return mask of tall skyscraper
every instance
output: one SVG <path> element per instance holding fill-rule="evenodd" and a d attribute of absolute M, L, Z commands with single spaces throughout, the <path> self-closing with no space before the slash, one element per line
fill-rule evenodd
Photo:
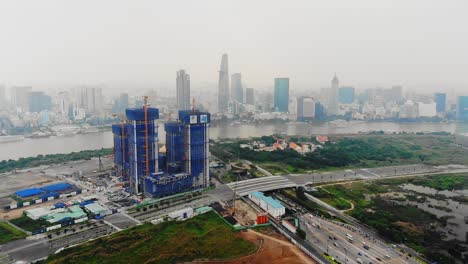
<path fill-rule="evenodd" d="M 284 112 L 288 112 L 289 104 L 289 78 L 275 78 L 274 83 L 274 109 L 275 111 Z"/>
<path fill-rule="evenodd" d="M 98 87 L 90 87 L 84 86 L 86 87 L 81 87 L 76 90 L 75 89 L 77 101 L 77 107 L 79 108 L 86 109 L 86 112 L 95 114 L 100 112 L 102 110 L 103 106 L 103 100 L 102 89 Z"/>
<path fill-rule="evenodd" d="M 464 122 L 468 122 L 468 96 L 459 96 L 458 102 L 457 117 L 458 120 Z"/>
<path fill-rule="evenodd" d="M 176 91 L 177 109 L 180 110 L 189 110 L 190 108 L 190 75 L 185 72 L 185 70 L 181 69 L 183 70 L 179 70 L 176 74 L 177 75 L 176 80 Z"/>
<path fill-rule="evenodd" d="M 51 101 L 51 97 L 40 91 L 33 91 L 28 94 L 29 111 L 38 113 L 44 110 L 48 110 L 50 109 L 52 105 Z"/>
<path fill-rule="evenodd" d="M 219 72 L 218 93 L 218 111 L 221 112 L 227 112 L 228 108 L 229 94 L 229 82 L 228 61 L 228 56 L 227 54 L 223 54 L 222 58 Z"/>
<path fill-rule="evenodd" d="M 28 97 L 30 92 L 32 91 L 32 87 L 28 86 L 16 86 L 11 88 L 11 94 L 10 92 L 12 102 L 16 107 L 22 109 L 23 111 L 27 111 L 29 107 Z"/>
<path fill-rule="evenodd" d="M 243 103 L 244 99 L 243 93 L 242 78 L 241 74 L 239 73 L 233 73 L 231 77 L 231 95 L 232 99 L 240 103 Z"/>
<path fill-rule="evenodd" d="M 327 96 L 327 104 L 328 102 L 327 109 L 327 114 L 330 115 L 337 115 L 338 113 L 338 95 L 339 81 L 337 77 L 336 72 L 331 82 L 331 86 L 328 91 Z"/>
<path fill-rule="evenodd" d="M 254 89 L 252 88 L 246 88 L 246 104 L 252 105 L 256 105 L 255 104 Z"/>
<path fill-rule="evenodd" d="M 434 97 L 436 104 L 436 109 L 437 113 L 445 113 L 446 111 L 446 106 L 447 98 L 446 93 L 435 93 Z"/>
<path fill-rule="evenodd" d="M 350 104 L 354 102 L 355 98 L 355 88 L 353 87 L 340 87 L 339 90 L 339 102 L 345 104 Z"/>

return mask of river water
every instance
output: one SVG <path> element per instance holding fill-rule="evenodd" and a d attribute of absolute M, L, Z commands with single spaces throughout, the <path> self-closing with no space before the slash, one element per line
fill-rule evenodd
<path fill-rule="evenodd" d="M 349 122 L 344 127 L 329 123 L 314 124 L 298 123 L 263 124 L 262 125 L 252 124 L 224 124 L 210 127 L 210 138 L 242 138 L 275 134 L 300 135 L 323 134 L 327 135 L 365 132 L 381 130 L 388 132 L 439 132 L 462 133 L 468 133 L 468 124 L 450 123 L 403 123 L 381 122 Z M 96 133 L 82 134 L 70 136 L 57 136 L 46 138 L 39 138 L 33 139 L 27 138 L 23 141 L 0 143 L 0 160 L 17 159 L 23 157 L 31 157 L 39 155 L 74 152 L 84 150 L 89 150 L 112 147 L 112 133 L 108 131 Z M 165 135 L 164 130 L 161 124 L 159 130 L 161 141 L 164 141 Z"/>

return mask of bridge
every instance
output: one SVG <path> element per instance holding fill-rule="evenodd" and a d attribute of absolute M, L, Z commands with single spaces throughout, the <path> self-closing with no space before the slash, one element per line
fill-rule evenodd
<path fill-rule="evenodd" d="M 228 187 L 233 190 L 236 191 L 237 195 L 242 196 L 247 196 L 250 192 L 259 191 L 268 191 L 286 188 L 290 188 L 298 186 L 293 182 L 282 176 L 267 176 L 269 177 L 264 177 L 234 182 L 227 184 Z"/>
<path fill-rule="evenodd" d="M 353 180 L 369 180 L 400 176 L 409 176 L 426 174 L 447 173 L 468 172 L 468 166 L 460 165 L 434 166 L 419 164 L 395 166 L 373 168 L 368 168 L 320 173 L 300 174 L 294 174 L 273 176 L 269 176 L 229 183 L 218 188 L 214 192 L 216 196 L 225 198 L 232 197 L 234 190 L 240 196 L 245 196 L 254 191 L 270 191 L 308 185 L 316 183 L 322 183 L 342 181 Z"/>

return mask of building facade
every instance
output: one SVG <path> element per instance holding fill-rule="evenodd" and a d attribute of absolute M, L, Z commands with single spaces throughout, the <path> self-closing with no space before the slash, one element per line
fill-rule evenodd
<path fill-rule="evenodd" d="M 246 98 L 245 103 L 249 105 L 255 105 L 255 101 L 254 90 L 253 88 L 246 88 Z"/>
<path fill-rule="evenodd" d="M 289 108 L 289 78 L 275 78 L 274 81 L 274 110 L 278 112 L 288 112 Z"/>
<path fill-rule="evenodd" d="M 459 96 L 458 100 L 457 117 L 458 120 L 464 122 L 468 122 L 468 96 Z"/>
<path fill-rule="evenodd" d="M 52 102 L 51 97 L 40 91 L 33 91 L 28 94 L 28 100 L 29 108 L 28 108 L 30 112 L 34 112 L 38 113 L 44 110 L 50 110 L 52 106 Z"/>
<path fill-rule="evenodd" d="M 447 108 L 446 104 L 447 100 L 447 98 L 446 93 L 435 93 L 434 95 L 434 99 L 436 103 L 437 107 L 436 105 L 437 110 L 436 108 L 437 113 L 445 113 Z"/>
<path fill-rule="evenodd" d="M 314 99 L 310 97 L 299 97 L 297 100 L 297 120 L 300 121 L 309 121 L 315 118 L 315 113 L 316 107 Z"/>
<path fill-rule="evenodd" d="M 191 108 L 190 105 L 190 75 L 185 72 L 185 70 L 180 70 L 175 74 L 177 75 L 176 80 L 176 93 L 177 109 L 180 110 L 188 110 Z"/>
<path fill-rule="evenodd" d="M 159 119 L 159 110 L 156 108 L 152 108 L 145 106 L 142 108 L 126 109 L 127 122 L 128 144 L 129 182 L 131 190 L 135 194 L 139 194 L 143 193 L 144 187 L 144 178 L 158 171 L 158 126 L 157 119 Z"/>
<path fill-rule="evenodd" d="M 218 89 L 218 111 L 221 112 L 227 112 L 228 108 L 229 94 L 229 81 L 228 60 L 228 56 L 227 54 L 223 54 L 222 58 L 219 72 Z"/>
<path fill-rule="evenodd" d="M 340 87 L 338 92 L 339 96 L 339 102 L 343 104 L 350 104 L 354 102 L 355 98 L 355 88 L 353 87 Z"/>
<path fill-rule="evenodd" d="M 338 114 L 338 99 L 339 101 L 338 94 L 339 81 L 336 75 L 336 74 L 335 74 L 331 82 L 331 86 L 328 90 L 327 97 L 327 114 L 332 116 Z"/>
<path fill-rule="evenodd" d="M 242 83 L 242 77 L 240 73 L 233 73 L 231 77 L 231 96 L 232 100 L 234 100 L 240 103 L 243 103 L 244 101 L 244 93 Z"/>

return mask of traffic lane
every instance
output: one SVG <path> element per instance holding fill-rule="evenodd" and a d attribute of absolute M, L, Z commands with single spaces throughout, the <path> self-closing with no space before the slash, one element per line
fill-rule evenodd
<path fill-rule="evenodd" d="M 353 228 L 358 231 L 353 231 L 352 229 L 348 229 L 337 224 L 320 219 L 322 226 L 322 231 L 325 227 L 333 230 L 328 230 L 341 238 L 345 244 L 352 245 L 357 256 L 358 251 L 363 255 L 373 256 L 373 257 L 382 259 L 386 263 L 418 263 L 411 259 L 408 260 L 404 259 L 398 251 L 390 247 L 378 239 L 366 238 L 363 232 L 359 232 L 360 229 Z M 349 243 L 346 238 L 346 234 L 350 233 L 354 239 L 354 243 Z M 371 248 L 368 250 L 364 249 L 363 241 Z M 392 258 L 389 260 L 385 259 L 385 255 L 388 255 Z"/>
<path fill-rule="evenodd" d="M 333 242 L 328 239 L 327 236 L 318 232 L 311 226 L 306 222 L 305 223 L 302 219 L 301 224 L 306 225 L 305 231 L 307 235 L 306 239 L 310 245 L 317 248 L 322 252 L 328 252 L 329 255 L 340 261 L 345 261 L 346 263 L 350 263 L 354 263 L 355 262 L 346 256 L 346 252 L 344 253 L 334 246 Z"/>

